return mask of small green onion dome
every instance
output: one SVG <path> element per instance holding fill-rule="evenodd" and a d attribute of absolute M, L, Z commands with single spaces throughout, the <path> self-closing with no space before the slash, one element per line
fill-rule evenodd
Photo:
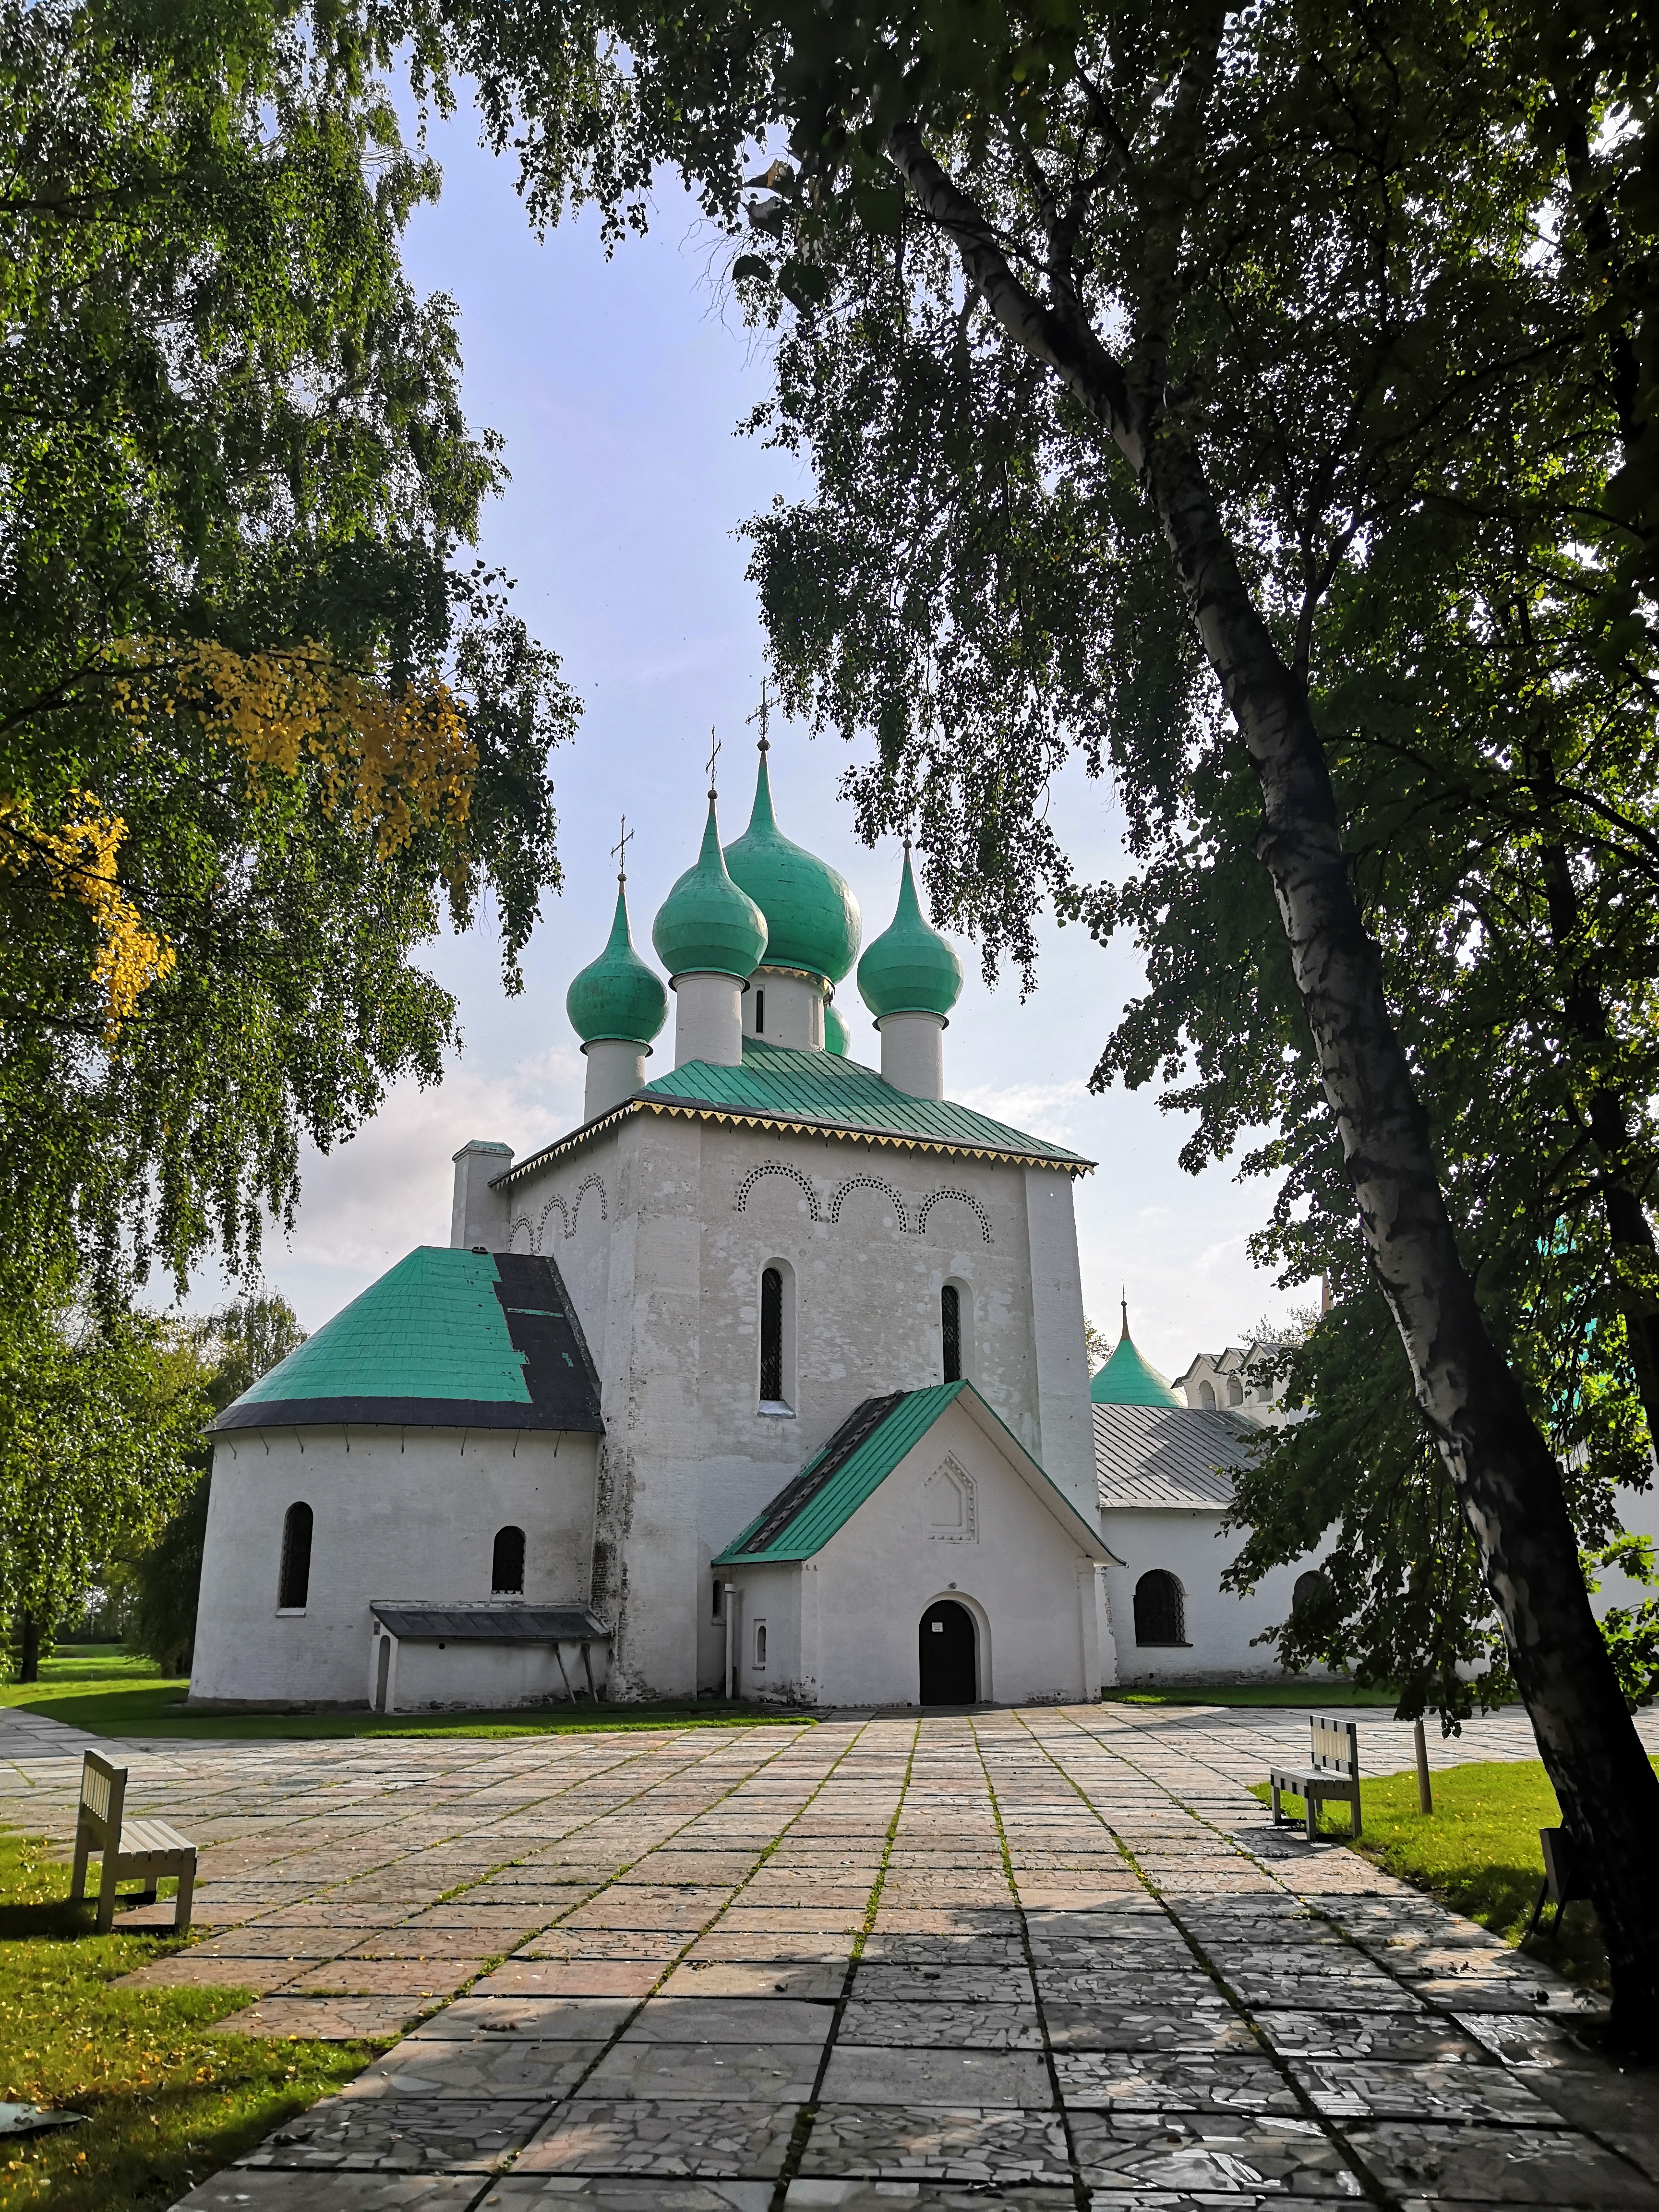
<path fill-rule="evenodd" d="M 1090 1395 L 1092 1404 L 1182 1407 L 1185 1401 L 1142 1356 L 1128 1335 L 1126 1319 L 1119 1343 L 1091 1382 Z"/>
<path fill-rule="evenodd" d="M 839 1056 L 849 1056 L 851 1036 L 848 1023 L 836 1006 L 831 1001 L 824 1006 L 824 1048 L 828 1053 Z"/>
<path fill-rule="evenodd" d="M 955 1005 L 963 983 L 960 958 L 947 940 L 929 924 L 921 909 L 907 843 L 897 908 L 893 923 L 866 949 L 859 964 L 857 979 L 860 995 L 876 1020 L 901 1012 L 927 1012 L 945 1018 Z"/>
<path fill-rule="evenodd" d="M 660 977 L 640 957 L 632 942 L 623 880 L 619 878 L 617 900 L 611 937 L 600 957 L 577 974 L 568 989 L 566 1006 L 570 1022 L 584 1044 L 617 1039 L 648 1047 L 665 1024 L 668 995 Z"/>
<path fill-rule="evenodd" d="M 655 919 L 652 941 L 672 980 L 692 973 L 719 973 L 746 981 L 768 949 L 768 925 L 760 908 L 728 874 L 720 846 L 714 796 L 711 792 L 708 818 L 698 861 L 676 882 Z"/>
<path fill-rule="evenodd" d="M 746 832 L 726 848 L 726 860 L 732 878 L 759 906 L 768 923 L 767 963 L 798 968 L 836 983 L 848 974 L 859 951 L 862 919 L 852 890 L 836 870 L 783 836 L 775 825 L 765 750 L 762 750 L 752 815 Z"/>

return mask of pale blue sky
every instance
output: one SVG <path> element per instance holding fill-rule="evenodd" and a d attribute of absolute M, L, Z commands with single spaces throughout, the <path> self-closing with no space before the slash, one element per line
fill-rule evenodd
<path fill-rule="evenodd" d="M 466 117 L 432 135 L 447 179 L 441 204 L 417 215 L 406 243 L 414 282 L 459 302 L 469 416 L 504 433 L 512 483 L 487 514 L 481 551 L 518 580 L 516 604 L 534 632 L 558 651 L 586 708 L 576 744 L 555 761 L 566 890 L 546 902 L 517 1000 L 501 995 L 491 930 L 432 947 L 430 965 L 459 996 L 465 1047 L 440 1090 L 396 1093 L 374 1125 L 331 1159 L 307 1158 L 305 1201 L 292 1243 L 271 1237 L 265 1273 L 313 1328 L 416 1243 L 447 1243 L 453 1152 L 469 1137 L 500 1139 L 522 1154 L 580 1120 L 582 1064 L 562 1009 L 568 979 L 603 944 L 615 890 L 610 848 L 623 810 L 638 835 L 629 851 L 629 902 L 642 951 L 657 903 L 696 851 L 709 726 L 721 732 L 721 819 L 727 839 L 744 826 L 753 789 L 752 712 L 763 666 L 761 630 L 736 527 L 747 514 L 801 483 L 793 463 L 735 434 L 735 424 L 766 388 L 766 360 L 705 279 L 710 242 L 671 189 L 660 195 L 653 234 L 605 259 L 591 221 L 535 241 L 513 191 L 510 169 L 479 150 Z M 1077 1194 L 1088 1310 L 1115 1335 L 1119 1280 L 1127 1283 L 1133 1333 L 1149 1358 L 1170 1374 L 1288 1302 L 1249 1262 L 1243 1245 L 1269 1202 L 1266 1185 L 1239 1186 L 1224 1170 L 1190 1179 L 1176 1164 L 1183 1129 L 1143 1094 L 1090 1095 L 1086 1078 L 1138 971 L 1127 946 L 1103 953 L 1078 932 L 1046 929 L 1036 994 L 1022 1006 L 1016 984 L 984 990 L 972 946 L 962 947 L 970 979 L 945 1042 L 949 1094 L 1099 1160 Z M 897 850 L 866 851 L 836 794 L 842 750 L 774 722 L 773 780 L 781 828 L 842 869 L 861 901 L 867 940 L 890 920 L 896 891 Z M 1075 771 L 1055 791 L 1053 810 L 1080 866 L 1102 875 L 1115 865 L 1118 824 L 1108 789 Z M 841 994 L 858 1058 L 877 1063 L 878 1042 L 850 982 Z M 672 1066 L 672 1022 L 647 1073 Z M 191 1304 L 213 1298 L 218 1285 L 204 1277 Z"/>

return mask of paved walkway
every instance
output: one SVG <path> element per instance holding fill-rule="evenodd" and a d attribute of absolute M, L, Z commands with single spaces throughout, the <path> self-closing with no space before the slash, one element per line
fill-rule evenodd
<path fill-rule="evenodd" d="M 584 2204 L 613 2212 L 906 2212 L 1003 2202 L 1026 2212 L 1175 2212 L 1318 2196 L 1418 2208 L 1438 2203 L 1659 2209 L 1659 2100 L 1588 2056 L 1567 2032 L 1583 2000 L 1554 1977 L 1346 1852 L 1273 1827 L 1242 1784 L 1306 1728 L 1292 1717 L 1102 1706 L 951 1717 L 851 1717 L 817 1725 L 526 1738 L 129 1747 L 134 1809 L 160 1806 L 204 1844 L 198 1912 L 209 1940 L 135 1979 L 246 1984 L 264 1993 L 226 2031 L 408 2034 L 368 2071 L 182 2201 L 190 2212 L 502 2212 Z M 29 1753 L 0 1740 L 0 1813 L 39 1832 L 69 1832 L 80 1744 L 35 1732 Z M 1523 1724 L 1499 1722 L 1465 1738 L 1463 1756 L 1530 1756 Z M 1368 1768 L 1405 1764 L 1386 1723 L 1359 1717 Z"/>

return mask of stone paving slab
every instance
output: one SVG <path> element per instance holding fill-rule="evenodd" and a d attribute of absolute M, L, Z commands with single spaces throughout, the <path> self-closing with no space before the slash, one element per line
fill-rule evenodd
<path fill-rule="evenodd" d="M 1290 2197 L 1403 2206 L 1659 2207 L 1659 2085 L 1618 2076 L 1573 2036 L 1585 1996 L 1345 1850 L 1273 1827 L 1245 1786 L 1306 1739 L 1299 1717 L 1106 1706 L 562 1738 L 124 1747 L 135 1811 L 159 1810 L 211 1848 L 209 1939 L 141 1977 L 263 1990 L 222 2031 L 390 2039 L 362 2075 L 185 2201 L 258 2212 L 460 2212 L 561 2203 L 638 2212 L 770 2212 L 778 2184 L 787 2212 L 962 2212 L 989 2197 L 1026 2212 L 1258 2212 Z M 13 1748 L 0 1723 L 0 1795 L 32 1832 L 69 1838 L 82 1739 L 39 1723 Z M 1516 1716 L 1478 1724 L 1431 1759 L 1532 1756 L 1529 1733 Z M 1408 1767 L 1411 1731 L 1358 1716 L 1366 1771 Z"/>

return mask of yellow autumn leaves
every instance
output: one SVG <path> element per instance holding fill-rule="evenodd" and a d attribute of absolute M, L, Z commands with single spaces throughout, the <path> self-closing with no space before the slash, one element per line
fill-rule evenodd
<path fill-rule="evenodd" d="M 210 641 L 149 639 L 125 641 L 109 651 L 111 705 L 138 743 L 151 744 L 167 727 L 191 720 L 253 771 L 270 770 L 292 778 L 307 763 L 318 769 L 322 805 L 331 817 L 345 807 L 354 825 L 373 835 L 380 858 L 408 844 L 418 828 L 443 820 L 458 828 L 468 817 L 477 760 L 461 707 L 441 679 L 397 692 L 340 664 L 326 647 L 308 641 L 296 647 L 244 654 Z M 71 793 L 69 818 L 55 830 L 38 825 L 25 799 L 0 795 L 0 870 L 13 876 L 39 870 L 52 899 L 75 898 L 92 916 L 98 937 L 90 973 L 104 1000 L 106 1042 L 112 1044 L 147 988 L 172 972 L 177 956 L 117 879 L 117 856 L 128 826 L 88 793 Z"/>

